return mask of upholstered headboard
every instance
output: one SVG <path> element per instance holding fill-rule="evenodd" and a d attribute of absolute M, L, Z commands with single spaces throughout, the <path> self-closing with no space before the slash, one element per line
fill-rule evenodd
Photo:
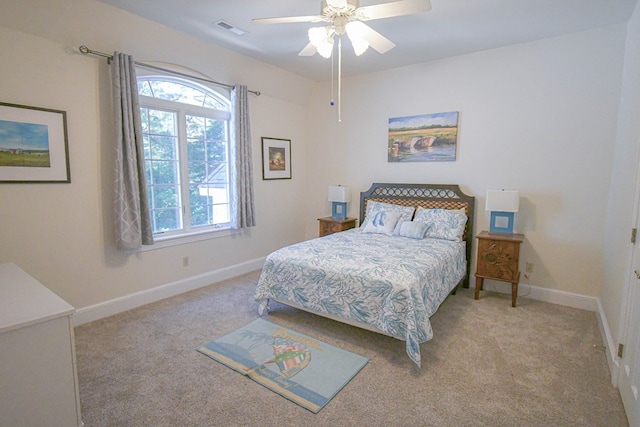
<path fill-rule="evenodd" d="M 406 206 L 421 207 L 429 209 L 465 209 L 468 219 L 463 237 L 466 243 L 467 271 L 463 286 L 468 289 L 469 283 L 472 248 L 474 241 L 473 229 L 475 210 L 475 197 L 464 194 L 458 185 L 440 184 L 417 184 L 395 183 L 375 183 L 366 191 L 360 194 L 360 225 L 364 221 L 367 201 L 374 201 L 395 204 Z"/>

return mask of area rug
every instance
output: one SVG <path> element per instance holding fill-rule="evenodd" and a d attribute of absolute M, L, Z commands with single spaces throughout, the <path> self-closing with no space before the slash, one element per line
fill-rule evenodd
<path fill-rule="evenodd" d="M 369 359 L 353 353 L 325 343 L 305 335 L 261 319 L 257 319 L 246 325 L 197 349 L 201 353 L 251 378 L 258 383 L 311 411 L 317 413 L 368 363 Z"/>

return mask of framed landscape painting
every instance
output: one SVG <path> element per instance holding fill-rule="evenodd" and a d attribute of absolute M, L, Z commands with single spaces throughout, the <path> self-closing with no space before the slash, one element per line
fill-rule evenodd
<path fill-rule="evenodd" d="M 262 137 L 263 180 L 282 179 L 291 179 L 291 141 L 287 139 L 272 138 L 266 137 Z"/>
<path fill-rule="evenodd" d="M 0 183 L 70 183 L 70 172 L 66 120 L 66 113 L 63 111 L 5 103 L 0 103 Z"/>
<path fill-rule="evenodd" d="M 388 147 L 388 162 L 423 162 L 456 161 L 458 130 L 458 112 L 444 112 L 440 113 L 393 118 L 389 118 Z"/>

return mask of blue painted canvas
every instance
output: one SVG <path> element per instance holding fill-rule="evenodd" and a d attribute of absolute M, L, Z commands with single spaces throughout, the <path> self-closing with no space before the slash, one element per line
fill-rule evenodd
<path fill-rule="evenodd" d="M 368 363 L 369 359 L 328 344 L 292 330 L 261 319 L 256 319 L 247 325 L 209 343 L 198 349 L 199 352 L 253 379 L 253 380 L 314 413 L 318 412 Z"/>

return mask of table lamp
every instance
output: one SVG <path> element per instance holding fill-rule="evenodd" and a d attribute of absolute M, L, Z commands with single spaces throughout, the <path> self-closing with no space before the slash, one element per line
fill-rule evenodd
<path fill-rule="evenodd" d="M 515 190 L 488 190 L 486 194 L 486 211 L 491 211 L 490 226 L 490 232 L 497 233 L 513 233 L 514 229 L 514 222 L 515 214 L 519 209 L 519 191 Z"/>
<path fill-rule="evenodd" d="M 332 218 L 341 219 L 346 219 L 347 205 L 351 198 L 350 190 L 349 187 L 343 186 L 328 186 L 328 201 L 332 202 Z"/>

